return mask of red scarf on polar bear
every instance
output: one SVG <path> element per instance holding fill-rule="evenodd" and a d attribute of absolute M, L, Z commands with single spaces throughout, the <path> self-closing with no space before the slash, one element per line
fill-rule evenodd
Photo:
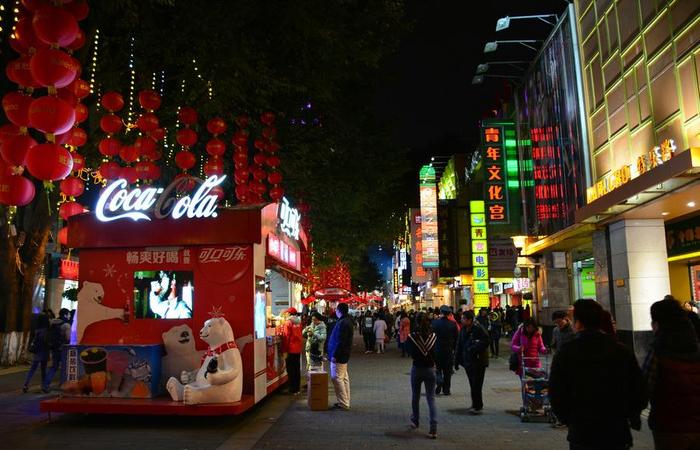
<path fill-rule="evenodd" d="M 206 358 L 212 356 L 216 356 L 220 354 L 229 349 L 238 348 L 235 341 L 229 341 L 213 349 L 209 347 L 201 359 L 201 364 L 203 364 Z"/>

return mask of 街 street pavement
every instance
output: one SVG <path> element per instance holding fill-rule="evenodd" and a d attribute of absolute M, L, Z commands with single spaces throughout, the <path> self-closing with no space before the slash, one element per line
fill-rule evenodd
<path fill-rule="evenodd" d="M 28 395 L 21 393 L 22 381 L 27 372 L 10 369 L 0 373 L 0 441 L 5 449 L 122 449 L 126 448 L 165 449 L 343 449 L 369 448 L 376 449 L 452 448 L 501 449 L 567 449 L 566 428 L 553 428 L 547 423 L 522 423 L 518 415 L 521 400 L 519 379 L 507 368 L 509 354 L 506 339 L 502 340 L 500 359 L 491 359 L 484 385 L 484 415 L 468 416 L 467 409 L 470 405 L 467 380 L 463 368 L 453 375 L 451 396 L 437 396 L 438 418 L 438 440 L 426 439 L 428 416 L 426 398 L 421 398 L 421 426 L 417 431 L 409 428 L 411 393 L 409 379 L 411 358 L 401 358 L 394 342 L 388 345 L 386 354 L 363 354 L 361 338 L 356 335 L 349 367 L 352 401 L 352 410 L 309 411 L 304 394 L 297 397 L 281 393 L 275 393 L 241 417 L 110 416 L 74 414 L 53 415 L 51 423 L 46 415 L 39 412 L 39 400 L 52 396 L 39 393 L 38 373 Z M 651 434 L 644 417 L 642 432 L 633 432 L 636 449 L 654 449 Z M 329 406 L 335 402 L 333 388 L 329 384 Z"/>

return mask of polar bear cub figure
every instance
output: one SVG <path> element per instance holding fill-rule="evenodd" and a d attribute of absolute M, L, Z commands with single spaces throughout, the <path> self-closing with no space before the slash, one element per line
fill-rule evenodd
<path fill-rule="evenodd" d="M 227 403 L 240 401 L 242 393 L 242 365 L 241 354 L 235 343 L 233 331 L 227 320 L 221 317 L 208 319 L 200 331 L 200 337 L 210 346 L 199 369 L 192 372 L 183 371 L 179 380 L 172 376 L 168 381 L 166 387 L 174 401 L 182 401 L 186 404 L 219 403 Z M 217 358 L 217 367 L 215 372 L 208 372 L 211 360 Z"/>
<path fill-rule="evenodd" d="M 85 281 L 82 286 L 77 295 L 78 299 L 77 316 L 77 343 L 81 343 L 85 331 L 89 325 L 101 321 L 113 319 L 117 319 L 124 320 L 125 313 L 123 308 L 113 308 L 102 305 L 105 294 L 103 287 L 100 283 Z"/>

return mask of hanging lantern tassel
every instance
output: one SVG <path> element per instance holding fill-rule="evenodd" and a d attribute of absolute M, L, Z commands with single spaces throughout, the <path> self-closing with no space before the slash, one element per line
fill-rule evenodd
<path fill-rule="evenodd" d="M 235 190 L 236 197 L 240 203 L 247 204 L 251 202 L 250 187 L 249 181 L 250 179 L 250 172 L 248 154 L 248 147 L 249 133 L 247 129 L 249 122 L 249 118 L 244 115 L 236 117 L 235 122 L 239 128 L 234 134 L 232 140 L 234 147 L 234 180 L 236 185 Z"/>
<path fill-rule="evenodd" d="M 189 127 L 197 123 L 198 117 L 196 110 L 190 107 L 182 107 L 178 114 L 178 119 L 185 127 L 177 131 L 176 138 L 177 143 L 182 146 L 182 150 L 176 154 L 175 161 L 177 166 L 181 169 L 184 176 L 189 176 L 186 172 L 196 164 L 196 156 L 188 149 L 196 144 L 198 136 L 196 132 Z"/>

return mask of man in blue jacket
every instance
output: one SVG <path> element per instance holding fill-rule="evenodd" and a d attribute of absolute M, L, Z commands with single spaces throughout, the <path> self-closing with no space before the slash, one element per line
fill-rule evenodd
<path fill-rule="evenodd" d="M 337 401 L 332 409 L 350 410 L 350 382 L 347 367 L 351 352 L 353 335 L 353 325 L 348 315 L 348 305 L 345 303 L 340 303 L 336 310 L 336 315 L 339 319 L 334 326 L 328 345 L 328 357 L 331 363 L 331 377 L 336 395 Z"/>
<path fill-rule="evenodd" d="M 487 330 L 477 321 L 475 321 L 475 316 L 473 311 L 466 311 L 462 316 L 462 327 L 459 334 L 456 353 L 455 370 L 458 370 L 460 365 L 464 367 L 467 374 L 471 393 L 472 405 L 467 411 L 473 415 L 478 415 L 482 413 L 483 405 L 482 390 L 486 368 L 489 364 L 488 350 L 490 342 L 490 337 Z"/>

